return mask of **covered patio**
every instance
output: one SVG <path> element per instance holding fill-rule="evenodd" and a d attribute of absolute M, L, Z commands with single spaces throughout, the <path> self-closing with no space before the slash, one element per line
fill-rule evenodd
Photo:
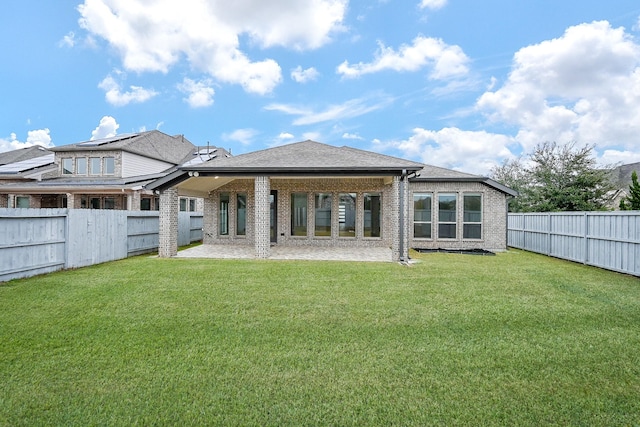
<path fill-rule="evenodd" d="M 183 167 L 146 187 L 160 193 L 160 257 L 172 256 L 214 258 L 350 260 L 355 261 L 402 261 L 408 258 L 407 177 L 421 169 L 423 164 L 347 147 L 335 147 L 313 141 L 304 141 L 232 157 L 211 160 L 202 164 Z M 204 198 L 203 246 L 178 254 L 175 239 L 178 195 Z"/>

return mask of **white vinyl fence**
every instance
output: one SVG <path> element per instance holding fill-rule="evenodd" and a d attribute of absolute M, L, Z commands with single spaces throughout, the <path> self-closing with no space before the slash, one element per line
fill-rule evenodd
<path fill-rule="evenodd" d="M 157 251 L 159 243 L 159 212 L 151 211 L 93 210 L 81 209 L 9 209 L 1 208 L 0 213 L 0 282 L 22 277 L 27 277 L 63 269 L 81 267 L 124 258 L 134 255 Z M 187 212 L 179 212 L 179 222 L 178 245 L 182 246 L 202 239 L 203 218 L 201 213 Z"/>
<path fill-rule="evenodd" d="M 633 275 L 640 276 L 640 211 L 624 211 L 622 212 L 573 212 L 551 213 L 509 213 L 508 218 L 508 245 L 513 247 L 586 264 Z"/>

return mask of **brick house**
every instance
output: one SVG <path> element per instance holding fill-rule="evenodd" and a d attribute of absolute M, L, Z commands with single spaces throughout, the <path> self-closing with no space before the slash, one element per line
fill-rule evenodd
<path fill-rule="evenodd" d="M 143 186 L 173 171 L 183 163 L 196 164 L 220 154 L 226 154 L 225 150 L 214 147 L 207 149 L 206 153 L 199 152 L 194 145 L 182 136 L 170 136 L 159 131 L 151 131 L 118 135 L 114 137 L 55 147 L 48 150 L 41 147 L 18 150 L 0 155 L 8 162 L 0 167 L 0 207 L 117 209 L 138 210 L 159 210 L 159 197 Z M 197 199 L 184 198 L 179 201 L 183 210 L 198 210 Z M 33 157 L 18 160 L 29 155 Z"/>
<path fill-rule="evenodd" d="M 160 191 L 160 256 L 168 257 L 176 254 L 178 198 L 182 196 L 200 197 L 204 199 L 204 244 L 253 246 L 256 258 L 268 258 L 271 245 L 339 247 L 391 247 L 393 260 L 407 260 L 409 248 L 479 248 L 495 250 L 506 250 L 506 217 L 508 197 L 516 193 L 487 178 L 429 166 L 412 161 L 347 147 L 336 147 L 312 141 L 305 141 L 231 157 L 217 158 L 202 164 L 182 167 L 146 186 L 149 190 Z"/>

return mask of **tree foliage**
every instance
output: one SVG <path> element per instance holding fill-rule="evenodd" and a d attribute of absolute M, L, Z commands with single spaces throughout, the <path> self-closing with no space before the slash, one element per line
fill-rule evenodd
<path fill-rule="evenodd" d="M 640 185 L 638 181 L 638 176 L 636 171 L 633 171 L 631 176 L 632 182 L 629 186 L 629 195 L 620 201 L 620 210 L 640 210 Z"/>
<path fill-rule="evenodd" d="M 593 151 L 593 146 L 576 147 L 575 143 L 560 145 L 554 142 L 546 142 L 537 145 L 531 154 L 525 157 L 507 161 L 492 170 L 492 178 L 518 191 L 520 195 L 511 203 L 510 210 L 516 212 L 588 211 L 606 209 L 615 186 L 610 179 L 612 167 L 598 167 Z"/>

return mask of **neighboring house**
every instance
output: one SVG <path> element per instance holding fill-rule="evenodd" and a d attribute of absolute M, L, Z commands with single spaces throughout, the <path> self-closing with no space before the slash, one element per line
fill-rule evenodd
<path fill-rule="evenodd" d="M 495 250 L 506 250 L 506 221 L 508 197 L 516 195 L 514 191 L 486 178 L 429 166 L 420 163 L 347 147 L 336 147 L 312 141 L 305 141 L 232 157 L 215 159 L 199 165 L 184 166 L 146 186 L 149 190 L 160 191 L 160 256 L 174 256 L 177 250 L 176 220 L 180 195 L 204 198 L 204 244 L 249 245 L 255 248 L 256 258 L 268 258 L 271 245 L 337 247 L 391 247 L 393 260 L 407 260 L 409 248 L 481 248 Z"/>
<path fill-rule="evenodd" d="M 616 167 L 612 173 L 612 177 L 617 189 L 611 196 L 611 201 L 609 204 L 609 208 L 616 210 L 620 210 L 620 203 L 622 199 L 626 199 L 629 195 L 629 187 L 633 181 L 631 177 L 634 170 L 640 177 L 640 162 L 627 164 Z"/>
<path fill-rule="evenodd" d="M 24 194 L 8 194 L 7 189 L 12 185 L 15 187 L 34 182 L 40 181 L 42 177 L 53 172 L 57 169 L 54 153 L 41 146 L 34 146 L 7 152 L 0 153 L 0 208 L 13 207 L 30 207 L 31 196 Z"/>
<path fill-rule="evenodd" d="M 4 199 L 6 207 L 118 209 L 137 210 L 155 210 L 159 208 L 158 196 L 143 186 L 173 171 L 181 164 L 201 163 L 221 154 L 228 155 L 225 150 L 212 147 L 200 150 L 182 136 L 170 136 L 155 130 L 144 132 L 118 135 L 113 137 L 51 148 L 45 162 L 45 156 L 0 166 L 0 204 Z M 185 210 L 198 210 L 198 200 L 185 198 L 182 203 Z M 29 169 L 22 168 L 41 160 L 42 165 Z M 7 159 L 13 155 L 6 154 Z"/>

